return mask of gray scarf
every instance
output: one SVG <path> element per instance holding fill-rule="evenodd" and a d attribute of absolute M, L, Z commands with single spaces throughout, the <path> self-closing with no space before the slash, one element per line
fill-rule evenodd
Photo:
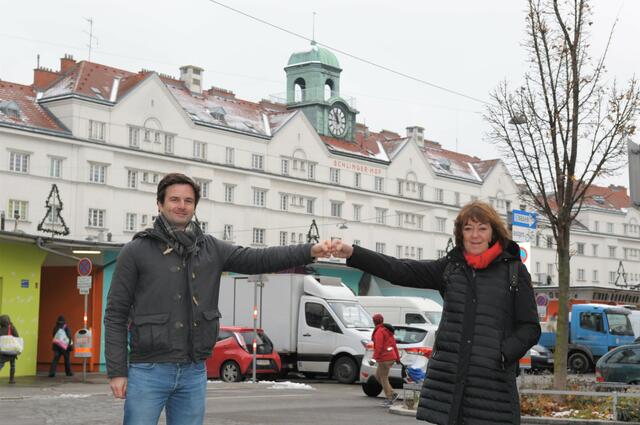
<path fill-rule="evenodd" d="M 192 221 L 186 226 L 185 230 L 179 230 L 170 224 L 161 213 L 154 223 L 155 234 L 159 233 L 162 238 L 180 257 L 185 258 L 197 254 L 199 247 L 199 243 L 203 238 L 203 234 L 200 227 L 196 222 Z"/>

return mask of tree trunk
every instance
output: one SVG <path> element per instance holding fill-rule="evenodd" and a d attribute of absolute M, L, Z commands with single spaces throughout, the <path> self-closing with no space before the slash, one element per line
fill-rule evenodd
<path fill-rule="evenodd" d="M 568 324 L 569 302 L 570 270 L 570 255 L 569 251 L 570 243 L 570 224 L 558 224 L 557 252 L 558 270 L 558 284 L 559 288 L 558 305 L 558 311 L 556 337 L 556 343 L 554 357 L 554 388 L 561 390 L 566 389 L 567 375 L 567 364 L 568 344 L 569 328 Z"/>

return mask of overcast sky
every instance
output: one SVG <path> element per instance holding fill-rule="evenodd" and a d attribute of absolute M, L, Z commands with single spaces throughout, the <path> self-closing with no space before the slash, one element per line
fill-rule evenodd
<path fill-rule="evenodd" d="M 310 48 L 307 41 L 253 20 L 206 0 L 173 1 L 157 0 L 80 0 L 42 1 L 23 0 L 3 5 L 0 32 L 0 79 L 30 85 L 38 53 L 42 66 L 58 69 L 60 57 L 69 52 L 78 60 L 88 59 L 89 25 L 85 18 L 93 18 L 93 32 L 97 40 L 91 53 L 92 61 L 136 72 L 144 68 L 179 77 L 179 66 L 191 64 L 205 68 L 204 87 L 217 86 L 234 91 L 238 97 L 254 101 L 285 92 L 285 74 L 283 70 L 291 53 Z M 316 12 L 315 38 L 320 42 L 386 67 L 479 99 L 488 100 L 490 91 L 504 78 L 517 85 L 527 68 L 525 51 L 521 46 L 525 36 L 525 0 L 391 1 L 365 0 L 219 0 L 225 4 L 309 38 L 312 33 L 312 15 Z M 365 122 L 373 132 L 387 129 L 403 134 L 406 126 L 423 125 L 426 138 L 440 142 L 444 147 L 488 159 L 498 157 L 497 150 L 484 141 L 488 127 L 481 117 L 482 104 L 399 76 L 337 53 L 342 68 L 341 95 L 356 97 L 359 122 Z M 607 63 L 609 79 L 626 80 L 640 70 L 640 0 L 596 0 L 592 35 L 593 55 L 599 57 L 614 21 L 618 21 Z M 601 183 L 629 184 L 625 174 Z"/>

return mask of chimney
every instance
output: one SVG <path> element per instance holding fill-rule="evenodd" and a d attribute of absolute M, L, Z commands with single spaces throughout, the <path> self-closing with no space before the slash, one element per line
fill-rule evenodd
<path fill-rule="evenodd" d="M 34 89 L 39 90 L 45 89 L 49 87 L 60 75 L 59 73 L 52 70 L 48 68 L 41 67 L 34 69 L 34 78 L 33 85 Z"/>
<path fill-rule="evenodd" d="M 201 94 L 203 85 L 202 82 L 203 73 L 203 69 L 199 67 L 191 65 L 187 65 L 180 68 L 180 80 L 184 82 L 186 86 L 192 93 Z"/>
<path fill-rule="evenodd" d="M 411 126 L 406 128 L 407 132 L 407 136 L 406 137 L 411 139 L 413 141 L 418 144 L 419 148 L 424 146 L 424 128 L 419 126 Z"/>
<path fill-rule="evenodd" d="M 213 86 L 208 90 L 205 90 L 204 93 L 209 96 L 215 96 L 232 99 L 235 99 L 235 94 L 233 91 Z"/>
<path fill-rule="evenodd" d="M 60 59 L 60 74 L 64 74 L 67 70 L 73 67 L 76 63 L 76 62 L 71 54 L 65 54 L 63 58 Z"/>

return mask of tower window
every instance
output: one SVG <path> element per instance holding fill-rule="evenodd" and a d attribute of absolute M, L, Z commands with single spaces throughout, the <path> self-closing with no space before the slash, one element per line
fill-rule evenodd
<path fill-rule="evenodd" d="M 296 102 L 300 102 L 304 101 L 305 97 L 305 93 L 306 85 L 305 80 L 301 78 L 299 78 L 295 80 L 294 85 L 294 101 Z"/>
<path fill-rule="evenodd" d="M 331 79 L 327 79 L 325 83 L 324 90 L 324 100 L 326 101 L 330 99 L 333 95 L 334 89 L 334 84 L 332 80 Z"/>

